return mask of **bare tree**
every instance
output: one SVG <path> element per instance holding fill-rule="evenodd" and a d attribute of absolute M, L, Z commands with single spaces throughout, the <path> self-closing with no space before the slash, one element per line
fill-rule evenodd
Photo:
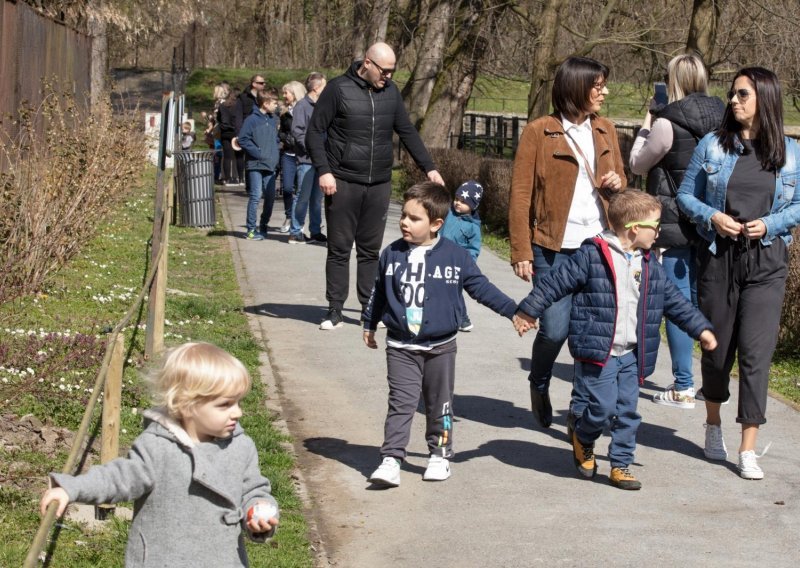
<path fill-rule="evenodd" d="M 392 0 L 357 0 L 353 0 L 353 36 L 352 57 L 354 61 L 363 59 L 366 49 L 374 43 L 385 41 L 392 4 Z"/>
<path fill-rule="evenodd" d="M 481 63 L 487 52 L 490 38 L 496 33 L 495 22 L 496 9 L 480 9 L 479 2 L 471 2 L 464 6 L 458 17 L 462 23 L 461 28 L 449 45 L 448 52 L 443 62 L 443 68 L 436 79 L 420 130 L 421 136 L 427 145 L 433 147 L 449 147 L 451 137 L 457 137 L 461 134 L 465 110 L 472 93 Z"/>
<path fill-rule="evenodd" d="M 696 52 L 706 61 L 712 61 L 713 52 L 723 3 L 718 0 L 694 0 L 686 47 L 687 52 L 692 51 Z"/>
<path fill-rule="evenodd" d="M 533 64 L 528 101 L 528 115 L 529 119 L 544 115 L 549 112 L 551 93 L 550 85 L 556 68 L 561 63 L 556 53 L 561 14 L 567 4 L 566 0 L 547 0 L 543 11 L 538 21 L 541 32 L 536 46 L 533 52 Z"/>
<path fill-rule="evenodd" d="M 452 17 L 457 4 L 446 0 L 433 0 L 429 6 L 426 22 L 424 36 L 416 63 L 411 75 L 403 90 L 403 96 L 412 121 L 417 127 L 425 116 L 437 78 L 442 69 L 447 44 L 451 38 L 450 29 L 452 25 Z"/>

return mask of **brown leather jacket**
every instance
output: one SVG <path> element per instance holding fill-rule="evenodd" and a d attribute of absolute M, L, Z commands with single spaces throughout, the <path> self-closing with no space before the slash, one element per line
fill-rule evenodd
<path fill-rule="evenodd" d="M 533 259 L 532 243 L 551 250 L 560 251 L 579 169 L 577 160 L 582 159 L 573 153 L 567 141 L 560 117 L 550 114 L 527 124 L 522 133 L 514 164 L 508 216 L 512 264 Z M 595 175 L 598 180 L 609 171 L 614 171 L 622 177 L 624 186 L 624 167 L 614 124 L 603 118 L 592 116 L 591 120 L 595 149 Z M 600 191 L 601 199 L 605 210 L 608 204 L 606 192 Z"/>

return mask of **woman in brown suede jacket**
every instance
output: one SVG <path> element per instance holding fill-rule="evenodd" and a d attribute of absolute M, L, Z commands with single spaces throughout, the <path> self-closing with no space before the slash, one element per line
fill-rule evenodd
<path fill-rule="evenodd" d="M 609 194 L 623 188 L 623 162 L 613 124 L 597 115 L 608 92 L 606 82 L 609 71 L 606 66 L 590 58 L 570 57 L 561 64 L 555 76 L 552 91 L 553 114 L 539 118 L 528 124 L 523 131 L 514 164 L 509 210 L 509 229 L 511 245 L 511 263 L 517 276 L 536 285 L 545 275 L 565 261 L 578 249 L 583 241 L 599 233 L 607 227 L 606 212 Z M 572 297 L 568 296 L 548 308 L 540 320 L 540 327 L 533 344 L 529 378 L 533 415 L 544 429 L 552 424 L 552 408 L 549 396 L 549 385 L 555 360 L 567 337 Z M 584 412 L 585 404 L 573 402 L 568 421 Z M 582 401 L 578 392 L 573 401 Z"/>

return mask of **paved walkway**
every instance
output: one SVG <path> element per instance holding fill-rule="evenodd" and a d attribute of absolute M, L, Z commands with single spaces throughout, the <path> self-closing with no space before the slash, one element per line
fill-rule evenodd
<path fill-rule="evenodd" d="M 363 346 L 352 276 L 351 294 L 344 312 L 346 326 L 328 333 L 316 328 L 325 311 L 325 248 L 317 245 L 288 245 L 286 236 L 272 231 L 265 242 L 243 240 L 246 198 L 243 191 L 221 191 L 224 211 L 248 313 L 269 354 L 264 376 L 292 436 L 310 505 L 308 514 L 322 538 L 320 564 L 348 567 L 393 566 L 481 567 L 574 566 L 795 566 L 798 558 L 796 539 L 800 529 L 800 415 L 774 398 L 769 401 L 768 424 L 762 428 L 760 447 L 773 440 L 771 451 L 760 461 L 767 475 L 763 481 L 740 480 L 735 467 L 739 428 L 734 422 L 736 399 L 723 408 L 723 428 L 731 456 L 726 463 L 707 462 L 702 455 L 704 413 L 700 405 L 694 410 L 669 409 L 649 402 L 655 389 L 670 383 L 669 358 L 665 345 L 656 372 L 642 389 L 639 409 L 643 417 L 633 472 L 644 484 L 640 492 L 624 492 L 608 484 L 607 437 L 598 441 L 599 471 L 593 482 L 578 478 L 566 440 L 565 418 L 572 368 L 566 346 L 558 361 L 551 390 L 556 417 L 547 431 L 533 426 L 526 379 L 532 335 L 518 339 L 509 322 L 467 298 L 475 331 L 458 336 L 453 475 L 444 483 L 428 483 L 421 480 L 427 457 L 424 441 L 424 414 L 417 415 L 399 489 L 369 490 L 366 478 L 378 463 L 386 405 L 385 354 Z M 514 276 L 508 264 L 485 249 L 478 263 L 492 281 L 514 298 L 521 299 L 529 287 Z M 397 205 L 391 207 L 385 242 L 399 238 Z M 278 228 L 284 218 L 277 200 L 271 226 Z"/>

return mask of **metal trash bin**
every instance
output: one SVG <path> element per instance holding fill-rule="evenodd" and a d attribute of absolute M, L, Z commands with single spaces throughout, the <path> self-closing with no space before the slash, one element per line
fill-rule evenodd
<path fill-rule="evenodd" d="M 216 222 L 216 216 L 214 194 L 214 172 L 213 167 L 214 151 L 180 151 L 174 153 L 175 163 L 175 172 L 177 187 L 178 225 L 188 227 L 205 227 L 214 226 Z"/>

